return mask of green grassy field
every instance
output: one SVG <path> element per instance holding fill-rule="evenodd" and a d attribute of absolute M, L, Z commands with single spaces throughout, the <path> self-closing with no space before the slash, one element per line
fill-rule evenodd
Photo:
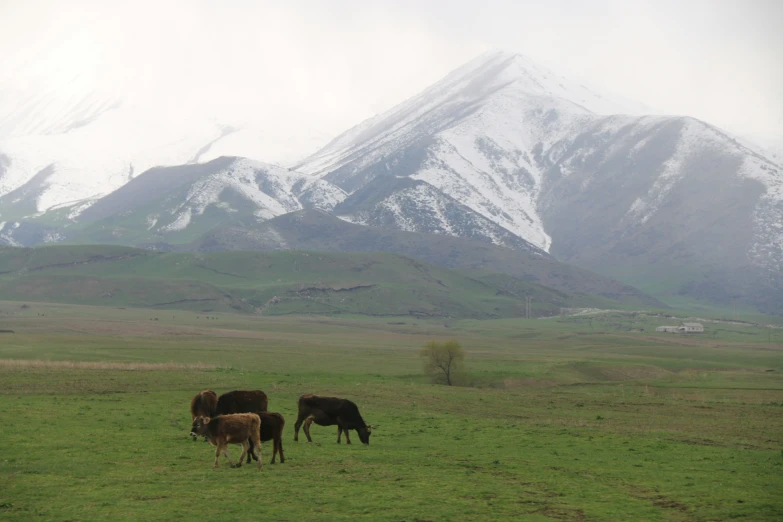
<path fill-rule="evenodd" d="M 125 247 L 100 245 L 84 246 L 57 245 L 32 249 L 0 247 L 0 293 L 5 299 L 28 300 L 102 306 L 197 310 L 207 312 L 262 313 L 266 315 L 307 314 L 345 314 L 492 318 L 520 316 L 526 294 L 533 298 L 533 315 L 555 315 L 561 307 L 623 307 L 621 303 L 606 298 L 567 293 L 502 274 L 484 271 L 461 271 L 448 269 L 395 254 L 286 251 L 268 253 L 252 252 L 222 252 L 206 254 L 163 253 Z"/>
<path fill-rule="evenodd" d="M 783 330 L 742 324 L 706 323 L 707 333 L 695 337 L 651 333 L 655 325 L 671 323 L 672 318 L 622 313 L 534 320 L 427 320 L 411 318 L 289 316 L 281 317 L 28 303 L 0 301 L 0 335 L 0 410 L 3 414 L 5 443 L 0 446 L 0 518 L 10 520 L 175 520 L 245 520 L 252 517 L 276 520 L 595 520 L 781 520 L 783 510 Z M 270 410 L 285 414 L 285 464 L 270 465 L 271 445 L 264 445 L 264 468 L 231 469 L 225 461 L 212 470 L 213 447 L 189 440 L 189 399 L 204 387 L 223 392 L 238 388 L 261 388 L 270 396 Z M 376 426 L 369 446 L 336 444 L 336 429 L 313 426 L 314 444 L 292 441 L 298 395 L 309 392 L 352 398 L 368 422 Z M 466 365 L 472 387 L 431 386 L 422 374 L 417 352 L 426 341 L 458 338 L 467 352 Z"/>

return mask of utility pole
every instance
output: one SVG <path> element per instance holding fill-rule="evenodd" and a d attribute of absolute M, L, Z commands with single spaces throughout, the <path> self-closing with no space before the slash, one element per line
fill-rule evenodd
<path fill-rule="evenodd" d="M 526 297 L 525 295 L 526 309 L 526 318 L 529 319 L 531 318 L 531 308 L 532 296 L 527 295 Z"/>

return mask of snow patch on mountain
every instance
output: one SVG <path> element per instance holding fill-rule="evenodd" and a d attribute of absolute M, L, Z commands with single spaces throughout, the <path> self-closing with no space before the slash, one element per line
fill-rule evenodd
<path fill-rule="evenodd" d="M 19 227 L 19 222 L 9 223 L 4 221 L 0 223 L 0 244 L 19 247 L 23 246 L 14 239 L 13 235 L 13 231 Z"/>
<path fill-rule="evenodd" d="M 239 200 L 251 204 L 253 218 L 259 221 L 264 221 L 280 215 L 304 208 L 317 208 L 330 211 L 347 196 L 342 190 L 326 181 L 281 167 L 242 158 L 234 158 L 219 170 L 203 175 L 184 187 L 184 194 L 168 197 L 162 212 L 146 215 L 147 229 L 166 233 L 184 230 L 199 216 L 204 215 L 208 208 L 214 207 L 228 213 L 238 213 Z"/>
<path fill-rule="evenodd" d="M 761 198 L 753 216 L 754 242 L 748 254 L 750 259 L 756 264 L 783 274 L 783 169 L 778 165 L 759 157 L 749 156 L 745 160 L 740 171 L 742 176 L 760 181 L 765 187 L 765 193 Z"/>
<path fill-rule="evenodd" d="M 699 122 L 688 119 L 682 127 L 674 154 L 663 164 L 663 168 L 647 193 L 637 197 L 626 214 L 627 218 L 639 225 L 646 223 L 660 208 L 666 197 L 681 179 L 685 176 L 686 172 L 683 167 L 692 154 L 700 154 L 706 144 L 710 146 L 717 144 L 716 136 L 704 132 L 705 126 Z M 631 149 L 636 153 L 637 148 Z"/>
<path fill-rule="evenodd" d="M 521 150 L 508 156 L 488 138 L 475 138 L 471 136 L 451 136 L 447 134 L 440 140 L 438 145 L 432 149 L 434 157 L 429 161 L 412 177 L 429 183 L 463 204 L 506 229 L 545 250 L 549 248 L 552 240 L 545 232 L 536 212 L 533 198 L 537 187 L 536 182 L 537 168 L 534 175 L 526 167 L 531 167 L 528 163 L 520 160 Z M 514 190 L 525 184 L 530 185 L 531 192 Z M 502 172 L 502 178 L 494 176 L 494 172 Z"/>
<path fill-rule="evenodd" d="M 255 182 L 256 168 L 251 162 L 237 161 L 230 168 L 209 176 L 196 182 L 189 190 L 185 200 L 179 208 L 187 206 L 196 214 L 202 214 L 209 205 L 216 204 L 220 201 L 220 197 L 224 190 L 232 189 L 261 209 L 267 212 L 270 217 L 296 209 L 297 204 L 293 201 L 293 197 L 286 194 L 288 201 L 278 201 L 260 190 Z"/>

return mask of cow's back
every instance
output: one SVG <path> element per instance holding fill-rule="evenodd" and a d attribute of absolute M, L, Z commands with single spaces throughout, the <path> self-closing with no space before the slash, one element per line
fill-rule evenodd
<path fill-rule="evenodd" d="M 298 405 L 300 412 L 312 412 L 319 411 L 330 417 L 343 416 L 353 417 L 354 415 L 358 415 L 358 407 L 350 400 L 333 397 L 321 397 L 311 394 L 300 396 Z"/>
<path fill-rule="evenodd" d="M 191 411 L 193 418 L 200 416 L 205 416 L 210 417 L 214 415 L 217 405 L 218 399 L 216 393 L 211 390 L 205 390 L 199 393 L 191 400 Z"/>
<path fill-rule="evenodd" d="M 217 413 L 223 415 L 227 414 L 246 413 L 255 413 L 267 411 L 268 405 L 268 399 L 265 393 L 260 390 L 235 390 L 226 393 L 220 396 L 217 403 Z"/>
<path fill-rule="evenodd" d="M 262 412 L 257 412 L 261 420 L 261 441 L 267 441 L 272 440 L 281 434 L 285 424 L 285 420 L 282 414 L 278 413 Z"/>
<path fill-rule="evenodd" d="M 242 440 L 254 432 L 260 432 L 261 422 L 260 417 L 257 415 L 246 413 L 244 414 L 238 414 L 220 415 L 210 420 L 207 430 L 209 438 L 223 437 L 230 441 L 233 440 Z"/>

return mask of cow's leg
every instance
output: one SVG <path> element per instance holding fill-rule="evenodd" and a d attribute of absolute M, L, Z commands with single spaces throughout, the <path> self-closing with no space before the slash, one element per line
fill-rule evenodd
<path fill-rule="evenodd" d="M 280 454 L 280 462 L 284 464 L 284 455 L 282 441 L 282 437 L 278 437 L 277 441 L 279 456 Z"/>
<path fill-rule="evenodd" d="M 295 432 L 294 441 L 298 441 L 298 434 L 301 426 L 307 417 L 307 415 L 300 413 L 295 424 Z"/>
<path fill-rule="evenodd" d="M 312 440 L 310 434 L 310 427 L 313 422 L 313 417 L 311 416 L 305 420 L 303 428 L 306 436 L 308 440 L 308 442 L 312 442 Z"/>
<path fill-rule="evenodd" d="M 349 435 L 349 430 L 347 429 L 342 430 L 344 431 L 346 440 L 346 444 L 351 444 L 350 438 Z"/>
<path fill-rule="evenodd" d="M 258 468 L 260 469 L 262 466 L 262 453 L 260 435 L 259 431 L 254 432 L 252 436 L 252 441 L 254 445 L 257 450 L 257 454 Z"/>
<path fill-rule="evenodd" d="M 230 456 L 228 452 L 228 446 L 226 443 L 223 448 L 223 454 L 229 462 L 232 468 L 237 467 L 237 466 L 233 461 Z"/>
<path fill-rule="evenodd" d="M 247 463 L 250 464 L 250 453 L 252 450 L 253 444 L 250 439 L 249 439 L 242 443 L 242 454 L 239 458 L 239 462 L 237 463 L 237 467 L 240 467 L 242 465 L 242 461 L 245 460 L 245 456 L 247 456 Z"/>
<path fill-rule="evenodd" d="M 342 428 L 339 424 L 337 427 L 337 432 L 338 434 L 337 439 L 337 443 L 340 444 L 341 442 Z"/>
<path fill-rule="evenodd" d="M 251 463 L 251 458 L 255 458 L 257 461 L 257 457 L 255 454 L 255 450 L 253 442 L 251 437 L 251 439 L 248 439 L 249 449 L 247 453 L 247 459 L 246 463 L 249 464 Z"/>
<path fill-rule="evenodd" d="M 213 467 L 214 468 L 218 467 L 218 463 L 221 453 L 224 453 L 224 448 L 225 442 L 221 440 L 217 440 L 219 441 L 216 441 L 216 448 L 215 459 Z"/>

